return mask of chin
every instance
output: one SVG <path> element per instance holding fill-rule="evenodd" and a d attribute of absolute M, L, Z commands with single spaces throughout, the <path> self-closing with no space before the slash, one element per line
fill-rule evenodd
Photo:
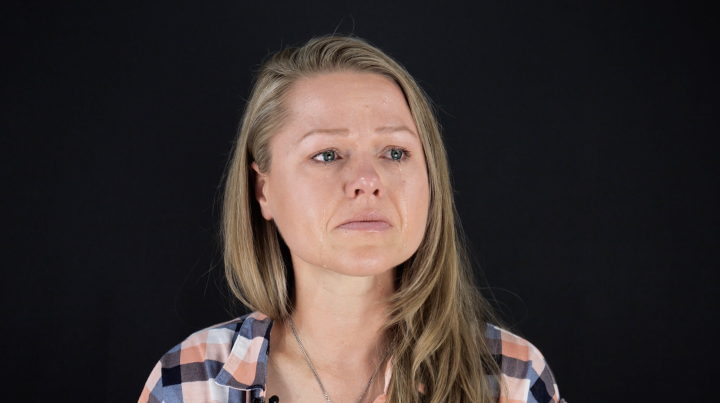
<path fill-rule="evenodd" d="M 359 277 L 374 276 L 382 274 L 392 269 L 402 262 L 396 261 L 397 256 L 393 259 L 377 253 L 372 255 L 360 254 L 350 254 L 343 256 L 345 254 L 339 254 L 337 259 L 327 264 L 328 269 L 344 275 Z"/>

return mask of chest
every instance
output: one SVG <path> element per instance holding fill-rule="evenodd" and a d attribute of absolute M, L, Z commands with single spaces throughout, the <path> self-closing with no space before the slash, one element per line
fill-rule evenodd
<path fill-rule="evenodd" d="M 380 371 L 374 376 L 356 368 L 352 368 L 352 364 L 348 364 L 346 368 L 341 367 L 332 369 L 324 368 L 316 372 L 306 363 L 289 362 L 279 366 L 277 361 L 271 359 L 268 366 L 266 390 L 266 402 L 273 396 L 278 396 L 280 403 L 327 403 L 326 396 L 334 403 L 366 403 L 375 402 L 384 392 L 384 371 Z"/>

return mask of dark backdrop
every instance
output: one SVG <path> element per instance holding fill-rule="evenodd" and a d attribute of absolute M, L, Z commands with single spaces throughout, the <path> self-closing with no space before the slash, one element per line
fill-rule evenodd
<path fill-rule="evenodd" d="M 2 103 L 0 126 L 2 157 L 2 380 L 11 384 L 2 394 L 22 392 L 23 401 L 71 400 L 119 402 L 136 400 L 152 367 L 163 353 L 194 331 L 242 313 L 226 299 L 216 239 L 221 178 L 254 69 L 268 53 L 324 33 L 353 31 L 393 55 L 409 69 L 439 106 L 455 183 L 458 208 L 478 264 L 508 322 L 546 355 L 565 397 L 572 402 L 687 400 L 711 396 L 717 325 L 718 200 L 717 163 L 718 140 L 717 65 L 711 62 L 719 47 L 712 34 L 717 14 L 703 7 L 652 2 L 469 2 L 331 1 L 179 2 L 102 3 L 65 2 L 5 4 L 1 19 Z"/>

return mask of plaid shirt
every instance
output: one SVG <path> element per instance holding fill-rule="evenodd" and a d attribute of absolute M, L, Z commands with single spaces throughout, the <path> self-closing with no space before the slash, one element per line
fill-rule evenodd
<path fill-rule="evenodd" d="M 140 396 L 139 403 L 252 403 L 255 398 L 264 398 L 267 369 L 269 338 L 273 320 L 258 312 L 232 320 L 195 333 L 165 354 L 153 369 Z M 519 337 L 492 325 L 488 325 L 486 335 L 492 354 L 500 365 L 507 388 L 507 395 L 503 394 L 498 400 L 502 403 L 535 403 L 558 402 L 560 398 L 556 382 L 542 355 L 533 345 Z M 384 403 L 392 374 L 392 359 L 385 368 L 385 393 L 376 399 L 374 403 Z"/>

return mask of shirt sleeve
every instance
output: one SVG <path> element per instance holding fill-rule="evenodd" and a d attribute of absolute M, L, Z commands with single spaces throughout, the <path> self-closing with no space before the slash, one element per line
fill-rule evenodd
<path fill-rule="evenodd" d="M 147 380 L 139 399 L 137 403 L 162 403 L 164 400 L 163 394 L 162 373 L 162 363 L 158 362 L 153 369 Z"/>
<path fill-rule="evenodd" d="M 501 401 L 512 403 L 561 403 L 558 386 L 551 370 L 541 352 L 532 344 L 520 337 L 497 327 L 493 327 L 488 331 L 491 349 L 498 357 L 501 367 L 503 386 L 501 390 Z"/>
<path fill-rule="evenodd" d="M 537 403 L 562 403 L 565 401 L 560 398 L 558 386 L 553 374 L 549 367 L 543 358 L 539 358 L 543 361 L 542 370 L 538 375 L 538 376 L 530 386 L 528 395 L 533 398 Z M 529 402 L 534 400 L 528 399 Z"/>

